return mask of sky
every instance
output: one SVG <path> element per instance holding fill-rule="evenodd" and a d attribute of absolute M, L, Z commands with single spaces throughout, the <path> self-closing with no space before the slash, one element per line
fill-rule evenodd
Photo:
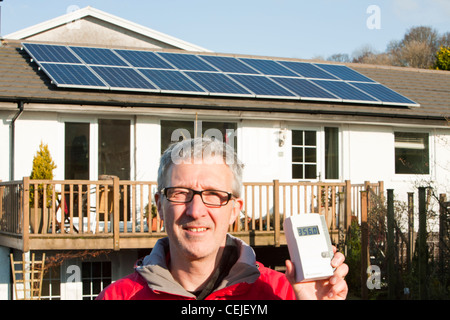
<path fill-rule="evenodd" d="M 75 9 L 90 6 L 213 51 L 220 53 L 247 54 L 255 55 L 306 59 L 325 58 L 338 53 L 351 55 L 367 45 L 377 52 L 383 52 L 391 40 L 401 40 L 408 29 L 415 26 L 430 26 L 442 34 L 450 31 L 450 0 L 257 0 L 130 0 L 126 1 L 108 0 L 77 1 L 73 0 L 4 0 L 0 2 L 1 12 L 1 35 L 5 35 L 65 14 Z"/>

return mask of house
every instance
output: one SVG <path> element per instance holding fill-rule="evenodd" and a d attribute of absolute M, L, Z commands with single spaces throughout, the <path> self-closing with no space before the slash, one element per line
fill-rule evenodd
<path fill-rule="evenodd" d="M 214 53 L 207 50 L 88 7 L 5 37 L 0 48 L 0 95 L 1 135 L 8 138 L 0 141 L 4 155 L 0 167 L 0 179 L 6 189 L 7 181 L 20 181 L 17 185 L 27 193 L 32 186 L 27 178 L 30 174 L 33 157 L 42 141 L 47 144 L 57 167 L 55 171 L 55 195 L 50 205 L 61 209 L 52 209 L 47 236 L 25 228 L 30 238 L 11 236 L 11 231 L 0 233 L 0 278 L 0 294 L 2 298 L 10 299 L 9 266 L 9 252 L 16 254 L 22 251 L 52 254 L 76 249 L 79 255 L 96 248 L 108 252 L 91 259 L 66 259 L 60 267 L 47 273 L 43 295 L 47 298 L 68 299 L 93 298 L 102 286 L 131 272 L 134 261 L 146 254 L 161 233 L 147 234 L 142 213 L 154 189 L 159 157 L 175 133 L 194 136 L 208 131 L 216 137 L 228 138 L 245 164 L 244 179 L 250 189 L 245 215 L 252 218 L 252 224 L 237 225 L 237 230 L 268 230 L 263 225 L 263 211 L 253 212 L 270 201 L 269 188 L 284 182 L 282 198 L 292 204 L 266 210 L 274 214 L 292 212 L 293 198 L 289 183 L 329 184 L 341 187 L 346 183 L 382 182 L 383 189 L 393 189 L 401 200 L 419 184 L 431 183 L 445 192 L 450 176 L 450 73 L 441 71 L 354 64 L 344 66 L 410 99 L 408 103 L 384 104 L 327 99 L 296 99 L 289 97 L 202 94 L 198 91 L 189 93 L 99 89 L 57 86 L 58 81 L 50 78 L 40 61 L 31 56 L 26 43 L 56 46 L 65 45 L 86 48 L 103 48 L 144 52 L 201 55 L 205 57 L 225 57 L 249 61 L 260 60 L 287 63 L 315 63 L 298 59 L 246 56 Z M 105 197 L 124 209 L 110 212 L 116 219 L 108 218 L 109 201 L 100 200 L 100 192 L 113 195 Z M 304 198 L 317 198 L 309 210 L 319 207 L 321 194 L 305 187 Z M 66 205 L 70 220 L 66 234 L 63 227 L 56 228 L 57 218 L 62 224 L 61 214 Z M 102 218 L 93 225 L 89 213 L 79 208 L 94 207 L 98 218 L 103 203 Z M 332 190 L 332 201 L 322 201 L 325 206 L 335 207 L 339 195 Z M 134 212 L 130 201 L 136 201 L 133 205 L 141 214 L 140 218 L 123 218 Z M 74 198 L 92 188 L 96 190 L 90 196 Z M 104 186 L 99 179 L 103 175 L 115 176 L 107 178 Z M 145 182 L 147 189 L 137 189 L 140 182 Z M 69 197 L 56 198 L 68 190 Z M 33 219 L 23 214 L 23 219 L 29 222 Z M 24 206 L 31 208 L 26 200 Z"/>

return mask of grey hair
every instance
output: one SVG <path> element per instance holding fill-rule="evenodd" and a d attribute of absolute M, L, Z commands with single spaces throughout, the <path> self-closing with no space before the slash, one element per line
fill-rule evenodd
<path fill-rule="evenodd" d="M 195 138 L 193 139 L 186 139 L 180 142 L 173 143 L 166 149 L 161 157 L 158 172 L 157 182 L 158 186 L 158 191 L 160 191 L 167 186 L 167 175 L 172 165 L 186 163 L 201 163 L 202 160 L 213 160 L 219 158 L 229 167 L 233 175 L 232 188 L 233 195 L 237 197 L 241 196 L 243 163 L 238 158 L 232 146 L 217 139 L 205 138 Z"/>

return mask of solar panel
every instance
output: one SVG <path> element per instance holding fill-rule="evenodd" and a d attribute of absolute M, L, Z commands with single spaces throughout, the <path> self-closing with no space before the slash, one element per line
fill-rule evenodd
<path fill-rule="evenodd" d="M 280 86 L 275 82 L 264 76 L 252 75 L 244 75 L 230 74 L 230 78 L 231 77 L 240 83 L 252 92 L 257 96 L 274 96 L 287 97 L 291 98 L 296 96 L 287 90 Z"/>
<path fill-rule="evenodd" d="M 50 77 L 57 85 L 66 87 L 81 86 L 96 88 L 101 89 L 109 89 L 87 66 L 76 64 L 64 64 L 46 63 L 42 63 L 42 67 L 48 72 Z"/>
<path fill-rule="evenodd" d="M 413 101 L 380 84 L 372 83 L 360 83 L 356 82 L 351 84 L 364 91 L 374 97 L 380 100 L 384 103 L 394 103 L 410 105 L 415 105 L 417 104 Z"/>
<path fill-rule="evenodd" d="M 315 64 L 315 66 L 317 66 L 324 70 L 329 72 L 341 80 L 350 81 L 374 82 L 374 81 L 367 77 L 351 69 L 346 66 L 341 65 L 321 64 Z"/>
<path fill-rule="evenodd" d="M 289 99 L 380 104 L 396 106 L 419 106 L 415 102 L 344 65 L 276 60 L 261 58 L 250 58 L 200 54 L 100 48 L 89 47 L 23 43 L 23 46 L 27 52 L 52 80 L 57 86 L 64 87 L 95 89 L 126 90 L 191 94 L 196 95 L 227 95 L 249 97 L 279 99 Z"/>
<path fill-rule="evenodd" d="M 211 56 L 205 55 L 200 56 L 200 57 L 216 67 L 218 69 L 223 72 L 230 73 L 254 74 L 258 74 L 258 71 L 250 67 L 237 59 L 232 57 Z"/>
<path fill-rule="evenodd" d="M 310 80 L 324 89 L 332 93 L 340 98 L 344 101 L 349 102 L 379 102 L 378 100 L 361 91 L 356 88 L 345 82 L 340 81 L 322 80 Z"/>
<path fill-rule="evenodd" d="M 137 71 L 131 68 L 119 67 L 112 67 L 92 66 L 92 68 L 111 88 L 130 89 L 136 89 L 155 90 L 158 89 L 154 86 L 137 72 Z"/>
<path fill-rule="evenodd" d="M 127 66 L 127 63 L 115 54 L 112 50 L 108 49 L 101 48 L 79 47 L 70 47 L 74 52 L 77 55 L 88 65 L 98 65 L 121 66 Z"/>
<path fill-rule="evenodd" d="M 278 61 L 282 64 L 300 75 L 306 78 L 326 79 L 330 79 L 337 80 L 337 78 L 331 74 L 321 69 L 310 63 L 301 62 L 285 61 Z"/>
<path fill-rule="evenodd" d="M 323 89 L 306 79 L 297 78 L 279 77 L 270 77 L 275 81 L 279 83 L 296 94 L 302 98 L 313 98 L 319 100 L 340 100 L 335 96 Z"/>
<path fill-rule="evenodd" d="M 73 63 L 82 63 L 67 47 L 59 45 L 51 45 L 53 46 L 38 44 L 25 44 L 24 47 L 31 57 L 37 61 L 42 62 L 50 62 Z"/>
<path fill-rule="evenodd" d="M 244 58 L 240 58 L 238 59 L 254 68 L 259 71 L 263 74 L 268 75 L 291 76 L 297 76 L 296 74 L 291 71 L 275 61 L 271 60 L 258 59 Z"/>
<path fill-rule="evenodd" d="M 217 70 L 201 59 L 195 55 L 191 54 L 183 54 L 173 53 L 161 52 L 157 54 L 165 59 L 177 68 L 181 70 L 210 71 L 217 71 Z"/>
<path fill-rule="evenodd" d="M 147 51 L 127 50 L 117 50 L 113 50 L 118 54 L 131 65 L 135 67 L 142 68 L 148 68 L 169 69 L 175 69 L 156 54 L 157 53 Z"/>
<path fill-rule="evenodd" d="M 251 93 L 228 77 L 227 75 L 219 73 L 199 72 L 186 72 L 187 75 L 211 93 L 216 94 L 242 95 L 252 95 Z"/>
<path fill-rule="evenodd" d="M 149 79 L 157 86 L 163 91 L 184 92 L 207 92 L 199 87 L 186 76 L 179 71 L 169 70 L 163 70 L 139 69 L 140 72 Z"/>

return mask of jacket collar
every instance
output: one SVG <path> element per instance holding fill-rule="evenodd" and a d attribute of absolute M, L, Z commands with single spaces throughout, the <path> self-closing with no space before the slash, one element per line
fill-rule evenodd
<path fill-rule="evenodd" d="M 169 252 L 169 240 L 168 237 L 158 240 L 150 254 L 144 258 L 141 265 L 136 268 L 136 271 L 147 281 L 148 285 L 152 290 L 195 299 L 195 295 L 185 290 L 179 283 L 175 281 L 168 269 L 167 263 L 167 259 Z M 236 245 L 239 255 L 238 259 L 228 274 L 215 290 L 216 291 L 236 285 L 240 283 L 253 283 L 259 278 L 260 273 L 256 264 L 256 258 L 253 249 L 241 240 L 230 235 L 227 235 Z"/>

